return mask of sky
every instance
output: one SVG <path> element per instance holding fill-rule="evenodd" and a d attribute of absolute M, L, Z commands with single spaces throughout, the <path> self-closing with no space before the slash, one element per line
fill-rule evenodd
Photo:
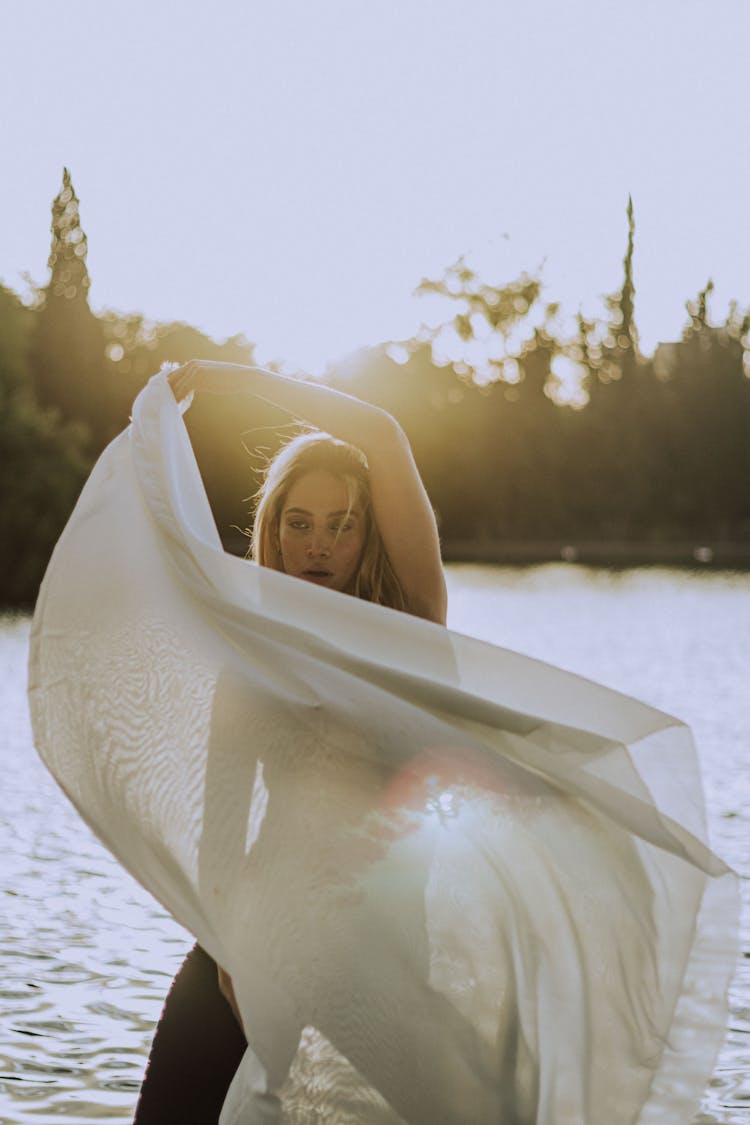
<path fill-rule="evenodd" d="M 194 324 L 219 339 L 241 332 L 257 344 L 257 358 L 312 372 L 360 346 L 409 337 L 457 310 L 413 294 L 422 277 L 437 278 L 462 254 L 489 284 L 507 282 L 524 270 L 542 275 L 545 300 L 561 303 L 563 321 L 601 310 L 601 295 L 619 288 L 627 233 L 625 205 L 632 194 L 636 223 L 636 314 L 644 351 L 680 335 L 687 301 L 714 279 L 713 316 L 722 318 L 731 299 L 750 306 L 750 230 L 747 187 L 750 170 L 750 0 L 367 0 L 127 0 L 0 0 L 0 141 L 5 158 L 0 185 L 0 280 L 20 293 L 47 280 L 50 204 L 60 186 L 63 164 L 71 170 L 89 246 L 92 306 Z"/>

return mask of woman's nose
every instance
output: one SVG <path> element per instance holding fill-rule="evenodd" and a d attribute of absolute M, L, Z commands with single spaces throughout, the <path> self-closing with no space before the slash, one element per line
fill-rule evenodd
<path fill-rule="evenodd" d="M 328 535 L 323 532 L 314 532 L 307 546 L 307 553 L 309 557 L 322 556 L 326 556 L 330 555 L 330 544 Z"/>

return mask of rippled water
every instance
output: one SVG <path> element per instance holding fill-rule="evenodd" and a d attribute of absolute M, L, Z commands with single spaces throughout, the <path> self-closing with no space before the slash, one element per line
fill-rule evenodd
<path fill-rule="evenodd" d="M 0 1121 L 5 1125 L 73 1125 L 91 1121 L 128 1122 L 131 1118 L 154 1024 L 169 982 L 192 940 L 126 875 L 86 829 L 39 762 L 32 748 L 25 699 L 28 618 L 0 617 L 0 765 L 3 799 L 0 803 L 0 990 Z M 690 722 L 696 735 L 704 771 L 713 845 L 743 876 L 744 913 L 742 950 L 732 990 L 728 1037 L 698 1123 L 750 1123 L 750 726 L 750 576 L 655 570 L 613 572 L 555 565 L 519 570 L 471 566 L 450 568 L 451 627 L 556 663 L 635 695 Z"/>

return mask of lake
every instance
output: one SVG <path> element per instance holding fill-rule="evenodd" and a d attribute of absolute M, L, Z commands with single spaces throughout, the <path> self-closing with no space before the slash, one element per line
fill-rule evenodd
<path fill-rule="evenodd" d="M 4 1017 L 0 1026 L 0 1121 L 5 1125 L 82 1125 L 93 1121 L 130 1122 L 153 1028 L 171 978 L 192 939 L 127 875 L 87 830 L 40 763 L 32 747 L 25 695 L 29 617 L 0 615 L 0 760 L 3 800 L 0 809 L 0 996 Z M 523 568 L 454 565 L 448 568 L 451 627 L 565 667 L 640 698 L 689 722 L 696 736 L 704 777 L 713 847 L 743 876 L 742 948 L 733 985 L 728 1036 L 696 1125 L 750 1123 L 750 758 L 750 575 L 663 569 L 605 570 L 555 564 Z"/>

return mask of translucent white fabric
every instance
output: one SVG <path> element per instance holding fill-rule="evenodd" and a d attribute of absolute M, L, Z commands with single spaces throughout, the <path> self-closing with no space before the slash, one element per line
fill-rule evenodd
<path fill-rule="evenodd" d="M 225 1102 L 221 1125 L 284 1121 L 427 1125 L 620 1125 L 689 1122 L 724 1036 L 726 988 L 736 954 L 735 878 L 707 848 L 702 791 L 690 732 L 676 719 L 576 676 L 418 620 L 244 562 L 223 553 L 179 410 L 162 373 L 138 396 L 131 426 L 101 456 L 53 556 L 36 608 L 30 659 L 30 697 L 35 741 L 42 758 L 88 823 L 121 861 L 231 974 L 250 1045 Z"/>

